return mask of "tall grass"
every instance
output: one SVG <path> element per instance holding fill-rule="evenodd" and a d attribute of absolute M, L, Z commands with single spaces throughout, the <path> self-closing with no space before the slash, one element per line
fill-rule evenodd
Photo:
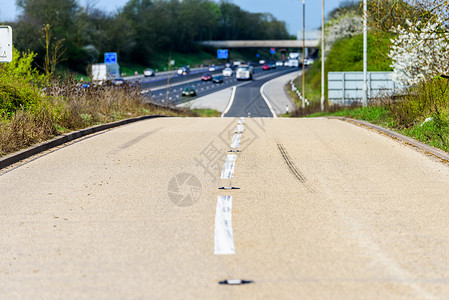
<path fill-rule="evenodd" d="M 147 114 L 159 114 L 175 116 L 183 116 L 189 113 L 159 107 L 145 103 L 138 87 L 128 85 L 118 86 L 109 85 L 93 86 L 84 89 L 73 77 L 69 75 L 58 78 L 45 77 L 39 74 L 31 65 L 34 55 L 30 53 L 20 54 L 15 50 L 13 62 L 0 66 L 0 156 L 13 152 L 63 133 L 94 125 Z"/>

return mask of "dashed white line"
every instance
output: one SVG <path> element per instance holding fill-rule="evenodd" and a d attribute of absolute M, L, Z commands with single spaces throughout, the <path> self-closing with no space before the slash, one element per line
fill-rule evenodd
<path fill-rule="evenodd" d="M 240 142 L 242 134 L 235 134 L 233 137 L 231 145 L 231 148 L 236 148 L 240 147 Z"/>
<path fill-rule="evenodd" d="M 232 226 L 232 196 L 218 196 L 217 203 L 215 220 L 214 255 L 222 255 L 235 254 L 235 250 L 233 233 Z"/>
<path fill-rule="evenodd" d="M 228 154 L 224 164 L 221 176 L 222 179 L 230 179 L 234 177 L 235 162 L 237 157 L 237 155 L 233 154 Z"/>

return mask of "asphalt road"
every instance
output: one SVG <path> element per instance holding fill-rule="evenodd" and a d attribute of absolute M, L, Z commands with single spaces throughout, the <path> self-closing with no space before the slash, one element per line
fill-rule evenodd
<path fill-rule="evenodd" d="M 182 76 L 178 77 L 175 83 L 172 78 L 169 82 L 165 81 L 159 81 L 159 86 L 149 86 L 142 83 L 143 94 L 148 97 L 148 101 L 163 105 L 168 102 L 171 105 L 178 105 L 182 103 L 186 103 L 199 97 L 205 96 L 212 93 L 235 86 L 240 86 L 254 82 L 259 82 L 261 79 L 264 82 L 291 72 L 297 71 L 297 68 L 279 67 L 269 71 L 262 71 L 261 67 L 255 67 L 254 81 L 238 81 L 235 77 L 235 75 L 230 77 L 224 77 L 224 83 L 214 83 L 211 81 L 202 81 L 200 76 L 204 73 L 194 75 Z M 183 89 L 188 86 L 193 86 L 197 91 L 197 97 L 183 97 L 182 94 Z M 214 75 L 221 74 L 221 70 L 214 72 L 203 72 L 206 73 L 211 73 Z"/>
<path fill-rule="evenodd" d="M 0 222 L 0 299 L 344 299 L 445 299 L 449 293 L 449 166 L 436 159 L 377 132 L 337 120 L 320 119 L 202 118 L 161 118 L 130 124 L 74 142 L 2 171 L 0 175 Z M 240 152 L 229 153 L 231 142 Z"/>

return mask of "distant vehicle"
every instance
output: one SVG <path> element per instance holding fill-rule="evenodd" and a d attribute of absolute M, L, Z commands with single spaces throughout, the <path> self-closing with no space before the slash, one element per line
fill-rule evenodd
<path fill-rule="evenodd" d="M 179 68 L 177 72 L 178 75 L 186 75 L 190 73 L 190 68 L 188 66 L 184 66 L 180 68 Z"/>
<path fill-rule="evenodd" d="M 232 64 L 230 63 L 226 63 L 225 66 L 225 68 L 231 68 Z"/>
<path fill-rule="evenodd" d="M 299 67 L 299 60 L 297 59 L 290 59 L 286 62 L 288 63 L 287 66 L 292 67 Z"/>
<path fill-rule="evenodd" d="M 188 86 L 184 88 L 182 92 L 182 96 L 196 96 L 197 94 L 197 90 L 192 86 Z"/>
<path fill-rule="evenodd" d="M 253 76 L 253 67 L 246 65 L 242 65 L 237 69 L 236 74 L 236 79 L 239 80 L 252 80 Z"/>
<path fill-rule="evenodd" d="M 212 80 L 212 75 L 210 73 L 206 73 L 202 75 L 201 80 L 204 81 L 208 81 Z"/>
<path fill-rule="evenodd" d="M 223 83 L 223 76 L 221 75 L 217 75 L 213 77 L 212 82 L 215 83 Z"/>
<path fill-rule="evenodd" d="M 225 68 L 222 72 L 223 76 L 233 76 L 234 71 L 230 68 Z"/>
<path fill-rule="evenodd" d="M 305 58 L 304 63 L 304 65 L 308 66 L 312 64 L 313 64 L 314 60 L 311 58 Z"/>
<path fill-rule="evenodd" d="M 217 70 L 216 69 L 215 65 L 211 65 L 208 70 L 210 71 L 208 72 L 212 72 Z"/>
<path fill-rule="evenodd" d="M 271 69 L 276 69 L 276 64 L 274 62 L 270 62 L 267 64 L 269 64 Z"/>
<path fill-rule="evenodd" d="M 237 67 L 241 65 L 242 64 L 241 61 L 234 61 L 233 64 L 234 67 Z"/>
<path fill-rule="evenodd" d="M 147 69 L 145 69 L 143 73 L 145 77 L 155 76 L 155 73 L 153 69 L 149 68 Z"/>
<path fill-rule="evenodd" d="M 266 63 L 262 66 L 262 70 L 265 71 L 272 69 L 271 68 L 271 66 L 267 63 Z"/>
<path fill-rule="evenodd" d="M 283 66 L 284 64 L 284 62 L 282 61 L 276 61 L 275 65 L 278 66 Z"/>
<path fill-rule="evenodd" d="M 118 64 L 93 64 L 92 67 L 92 75 L 93 81 L 98 83 L 100 84 L 104 82 L 120 76 L 120 68 Z"/>
<path fill-rule="evenodd" d="M 264 60 L 259 60 L 259 64 L 264 64 L 267 62 Z"/>
<path fill-rule="evenodd" d="M 126 82 L 125 81 L 123 78 L 120 77 L 116 77 L 118 78 L 114 78 L 112 81 L 112 84 L 118 86 L 122 85 Z"/>
<path fill-rule="evenodd" d="M 289 59 L 299 59 L 300 55 L 300 53 L 298 52 L 290 52 L 289 55 Z"/>

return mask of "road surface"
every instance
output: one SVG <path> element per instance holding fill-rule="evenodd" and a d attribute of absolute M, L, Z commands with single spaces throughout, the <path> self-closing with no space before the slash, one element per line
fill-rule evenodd
<path fill-rule="evenodd" d="M 338 120 L 320 119 L 202 118 L 161 118 L 131 124 L 86 138 L 3 170 L 1 174 L 0 293 L 2 299 L 381 299 L 446 299 L 449 292 L 449 166 L 438 160 L 377 132 Z"/>

